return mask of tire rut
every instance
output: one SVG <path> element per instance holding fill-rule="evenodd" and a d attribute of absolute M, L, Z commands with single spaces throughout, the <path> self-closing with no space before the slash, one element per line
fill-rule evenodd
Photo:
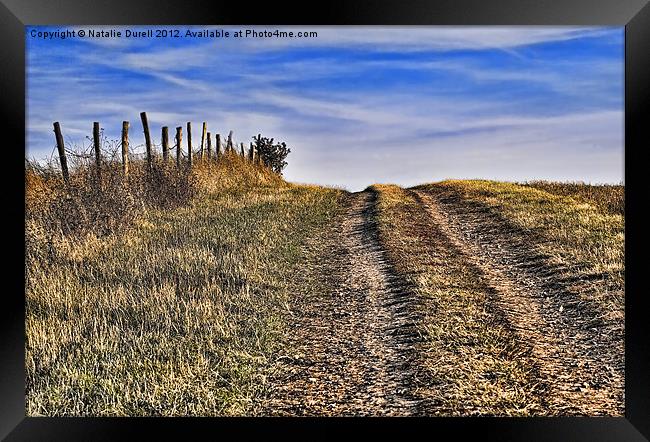
<path fill-rule="evenodd" d="M 560 270 L 547 263 L 544 256 L 536 253 L 524 234 L 489 214 L 486 209 L 440 191 L 411 190 L 412 194 L 428 213 L 441 231 L 481 273 L 487 284 L 495 290 L 495 301 L 522 341 L 529 344 L 538 363 L 541 381 L 550 386 L 551 391 L 547 398 L 551 414 L 572 415 L 623 415 L 623 386 L 624 377 L 623 352 L 623 331 L 621 325 L 604 323 L 597 311 L 568 292 L 567 280 L 560 276 Z"/>
<path fill-rule="evenodd" d="M 301 289 L 293 295 L 293 315 L 285 353 L 278 358 L 270 380 L 273 388 L 264 409 L 263 414 L 282 415 L 418 415 L 420 401 L 411 391 L 415 382 L 418 355 L 413 346 L 421 339 L 416 327 L 418 320 L 416 301 L 410 286 L 392 268 L 380 243 L 375 220 L 376 195 L 372 190 L 347 195 L 345 213 L 332 227 L 310 245 L 304 273 L 297 276 L 294 286 Z"/>

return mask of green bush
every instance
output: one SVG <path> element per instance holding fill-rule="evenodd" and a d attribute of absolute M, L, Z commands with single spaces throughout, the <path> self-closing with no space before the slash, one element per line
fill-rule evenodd
<path fill-rule="evenodd" d="M 287 164 L 285 160 L 290 151 L 285 142 L 281 142 L 274 144 L 274 138 L 267 138 L 260 135 L 252 138 L 255 140 L 257 151 L 263 163 L 277 174 L 281 175 L 283 170 Z"/>

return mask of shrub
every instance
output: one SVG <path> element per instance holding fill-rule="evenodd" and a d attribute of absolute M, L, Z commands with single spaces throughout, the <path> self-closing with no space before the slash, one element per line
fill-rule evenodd
<path fill-rule="evenodd" d="M 180 170 L 157 161 L 151 171 L 144 160 L 132 161 L 127 177 L 123 173 L 121 164 L 109 160 L 103 161 L 101 169 L 101 180 L 98 180 L 97 170 L 93 161 L 85 156 L 71 153 L 69 183 L 65 183 L 55 162 L 41 164 L 27 160 L 25 174 L 25 223 L 26 259 L 50 259 L 55 244 L 64 238 L 83 237 L 89 235 L 104 236 L 132 225 L 136 217 L 149 207 L 171 208 L 186 205 L 197 192 L 196 177 L 185 168 Z"/>
<path fill-rule="evenodd" d="M 259 135 L 252 138 L 255 140 L 257 151 L 264 164 L 276 173 L 280 175 L 282 174 L 282 170 L 286 167 L 287 163 L 285 160 L 290 151 L 285 142 L 281 142 L 274 144 L 274 138 L 266 138 Z"/>

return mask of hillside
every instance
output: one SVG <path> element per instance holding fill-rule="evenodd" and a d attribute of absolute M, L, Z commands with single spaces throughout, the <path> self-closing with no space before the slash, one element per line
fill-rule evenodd
<path fill-rule="evenodd" d="M 50 259 L 43 259 L 34 249 L 26 261 L 27 351 L 27 415 L 226 415 L 255 413 L 258 398 L 265 393 L 264 370 L 281 339 L 288 299 L 287 282 L 300 267 L 302 242 L 307 234 L 319 230 L 337 210 L 338 191 L 314 187 L 290 185 L 259 167 L 234 156 L 207 169 L 195 168 L 196 193 L 190 201 L 173 209 L 148 207 L 130 227 L 109 235 L 63 236 L 50 231 Z M 32 242 L 48 240 L 37 236 Z"/>
<path fill-rule="evenodd" d="M 188 181 L 193 192 L 169 199 L 165 205 L 138 202 L 132 218 L 109 230 L 80 229 L 80 233 L 56 231 L 41 213 L 28 207 L 41 207 L 44 188 L 54 194 L 52 181 L 27 176 L 26 294 L 27 308 L 27 414 L 34 415 L 623 415 L 624 239 L 623 188 L 547 183 L 512 184 L 487 181 L 448 181 L 406 189 L 391 185 L 375 185 L 359 193 L 287 183 L 263 167 L 235 157 L 195 169 Z"/>

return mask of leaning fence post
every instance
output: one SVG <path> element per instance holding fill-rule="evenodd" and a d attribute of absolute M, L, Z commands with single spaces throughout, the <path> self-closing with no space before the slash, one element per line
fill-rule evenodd
<path fill-rule="evenodd" d="M 203 121 L 202 126 L 202 134 L 201 138 L 200 155 L 200 159 L 204 159 L 204 150 L 206 134 L 207 127 L 207 123 Z"/>
<path fill-rule="evenodd" d="M 129 143 L 128 139 L 129 123 L 128 121 L 123 121 L 121 139 L 122 139 L 121 146 L 122 155 L 123 171 L 124 175 L 128 175 L 128 153 Z"/>
<path fill-rule="evenodd" d="M 211 158 L 211 150 L 212 152 L 211 143 L 211 133 L 209 132 L 207 132 L 207 159 L 210 160 Z"/>
<path fill-rule="evenodd" d="M 228 136 L 226 149 L 229 151 L 230 151 L 234 150 L 232 142 L 233 131 L 231 129 Z"/>
<path fill-rule="evenodd" d="M 97 170 L 97 176 L 100 183 L 101 181 L 101 162 L 100 139 L 100 129 L 99 122 L 93 122 L 93 135 L 95 155 Z"/>
<path fill-rule="evenodd" d="M 217 133 L 215 137 L 215 155 L 217 160 L 218 160 L 222 153 L 221 150 L 221 137 L 219 133 Z"/>
<path fill-rule="evenodd" d="M 181 164 L 181 160 L 182 138 L 182 127 L 177 127 L 176 130 L 176 158 L 177 168 L 179 168 L 180 170 Z"/>
<path fill-rule="evenodd" d="M 162 132 L 161 137 L 163 156 L 163 163 L 167 163 L 169 155 L 168 150 L 169 152 L 168 132 L 168 128 L 169 127 L 166 126 L 162 127 Z"/>
<path fill-rule="evenodd" d="M 67 161 L 65 153 L 64 143 L 61 131 L 59 122 L 54 122 L 53 124 L 57 146 L 62 172 L 63 177 L 66 184 L 69 183 L 69 174 L 67 165 Z"/>
<path fill-rule="evenodd" d="M 240 149 L 241 157 L 244 158 L 245 156 L 244 148 L 244 144 L 242 141 L 240 145 Z"/>
<path fill-rule="evenodd" d="M 150 171 L 153 164 L 152 163 L 151 141 L 148 122 L 146 112 L 143 112 L 140 114 L 141 118 L 145 137 L 146 148 L 147 164 Z"/>
<path fill-rule="evenodd" d="M 191 122 L 187 122 L 187 130 L 188 150 L 188 164 L 190 168 L 192 165 L 192 154 L 191 133 Z"/>

